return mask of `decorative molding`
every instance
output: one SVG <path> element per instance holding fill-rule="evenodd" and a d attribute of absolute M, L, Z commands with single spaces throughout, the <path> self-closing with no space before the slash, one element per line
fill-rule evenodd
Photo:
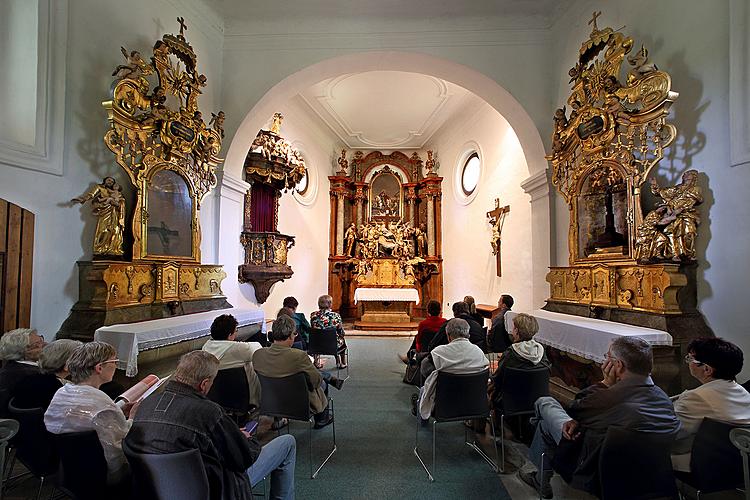
<path fill-rule="evenodd" d="M 540 199 L 548 197 L 550 192 L 549 185 L 549 170 L 544 170 L 546 171 L 539 172 L 533 175 L 521 182 L 521 187 L 525 193 L 530 195 L 532 203 Z"/>
<path fill-rule="evenodd" d="M 37 69 L 37 100 L 35 124 L 36 128 L 35 140 L 33 146 L 0 139 L 0 162 L 13 166 L 63 176 L 63 159 L 65 132 L 65 103 L 66 61 L 68 17 L 68 0 L 38 0 L 38 32 Z"/>
<path fill-rule="evenodd" d="M 370 33 L 300 33 L 278 34 L 233 34 L 229 33 L 224 36 L 224 51 L 268 51 L 338 49 L 346 47 L 350 50 L 358 50 L 374 48 L 381 50 L 405 48 L 436 47 L 464 47 L 538 45 L 547 45 L 551 40 L 549 29 L 502 29 L 498 30 L 423 31 L 404 33 L 374 32 Z"/>
<path fill-rule="evenodd" d="M 220 192 L 221 197 L 230 199 L 239 202 L 244 202 L 244 198 L 245 194 L 250 187 L 250 184 L 241 179 L 235 177 L 225 171 L 217 172 L 219 179 Z"/>
<path fill-rule="evenodd" d="M 732 166 L 750 163 L 750 32 L 747 28 L 750 23 L 750 8 L 746 0 L 730 0 L 730 62 L 729 67 L 730 79 L 729 83 L 730 89 L 729 107 L 730 111 L 730 135 L 731 153 L 730 161 Z"/>

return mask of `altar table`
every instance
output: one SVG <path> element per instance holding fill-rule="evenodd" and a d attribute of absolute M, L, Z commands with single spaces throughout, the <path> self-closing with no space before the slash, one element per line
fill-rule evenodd
<path fill-rule="evenodd" d="M 210 327 L 214 319 L 222 314 L 231 314 L 238 320 L 238 331 L 242 329 L 245 333 L 266 332 L 263 309 L 250 309 L 230 308 L 199 313 L 183 315 L 135 323 L 114 325 L 102 327 L 96 330 L 94 339 L 106 342 L 114 346 L 117 352 L 118 362 L 118 368 L 125 370 L 126 377 L 135 377 L 138 372 L 138 355 L 142 352 L 196 339 L 210 335 Z"/>
<path fill-rule="evenodd" d="M 361 318 L 361 322 L 366 323 L 410 323 L 409 308 L 409 303 L 412 302 L 419 305 L 419 294 L 417 290 L 412 288 L 356 288 L 354 296 L 354 300 L 355 304 L 362 301 L 364 310 Z"/>

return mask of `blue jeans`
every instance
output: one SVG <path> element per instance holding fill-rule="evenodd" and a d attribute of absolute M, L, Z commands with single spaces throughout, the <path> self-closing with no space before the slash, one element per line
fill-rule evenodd
<path fill-rule="evenodd" d="M 539 471 L 545 470 L 545 475 L 551 478 L 551 461 L 555 451 L 562 438 L 562 428 L 563 424 L 572 419 L 564 410 L 558 401 L 551 397 L 540 397 L 535 403 L 535 412 L 538 423 L 529 452 L 529 458 Z M 544 467 L 542 467 L 541 458 L 542 453 L 546 454 Z"/>
<path fill-rule="evenodd" d="M 296 456 L 296 442 L 293 436 L 286 434 L 275 438 L 265 445 L 257 459 L 246 472 L 253 487 L 270 474 L 271 478 L 270 495 L 269 499 L 276 500 L 294 500 L 295 494 L 294 476 Z"/>

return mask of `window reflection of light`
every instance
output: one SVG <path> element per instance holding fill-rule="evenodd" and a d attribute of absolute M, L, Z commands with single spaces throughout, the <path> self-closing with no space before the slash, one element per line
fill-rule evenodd
<path fill-rule="evenodd" d="M 306 193 L 308 186 L 308 173 L 305 169 L 305 173 L 297 184 L 295 188 L 298 193 L 303 195 Z"/>
<path fill-rule="evenodd" d="M 477 153 L 472 153 L 464 164 L 461 180 L 462 188 L 465 195 L 471 195 L 477 187 L 480 175 L 480 160 Z"/>

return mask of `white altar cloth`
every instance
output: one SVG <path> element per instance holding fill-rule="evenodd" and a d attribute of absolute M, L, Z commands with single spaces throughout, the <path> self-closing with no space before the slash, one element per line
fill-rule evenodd
<path fill-rule="evenodd" d="M 536 318 L 539 324 L 539 331 L 534 337 L 538 342 L 560 350 L 574 354 L 599 363 L 603 362 L 611 341 L 619 336 L 638 336 L 653 346 L 658 345 L 672 345 L 672 336 L 664 331 L 598 319 L 582 317 L 552 312 L 540 309 L 529 313 Z M 506 328 L 510 333 L 512 326 L 512 319 L 519 312 L 509 311 L 505 314 Z"/>
<path fill-rule="evenodd" d="M 356 288 L 354 296 L 354 301 L 356 305 L 359 301 L 371 301 L 408 302 L 414 302 L 419 305 L 419 295 L 417 290 L 412 288 Z"/>
<path fill-rule="evenodd" d="M 94 339 L 106 342 L 114 346 L 119 360 L 117 368 L 124 369 L 127 377 L 133 377 L 138 374 L 137 361 L 138 353 L 143 351 L 205 336 L 210 335 L 210 327 L 214 319 L 221 314 L 232 314 L 237 320 L 240 327 L 256 324 L 260 324 L 260 330 L 265 332 L 266 328 L 263 309 L 248 309 L 230 308 L 199 313 L 183 315 L 135 323 L 105 326 L 96 330 Z"/>

